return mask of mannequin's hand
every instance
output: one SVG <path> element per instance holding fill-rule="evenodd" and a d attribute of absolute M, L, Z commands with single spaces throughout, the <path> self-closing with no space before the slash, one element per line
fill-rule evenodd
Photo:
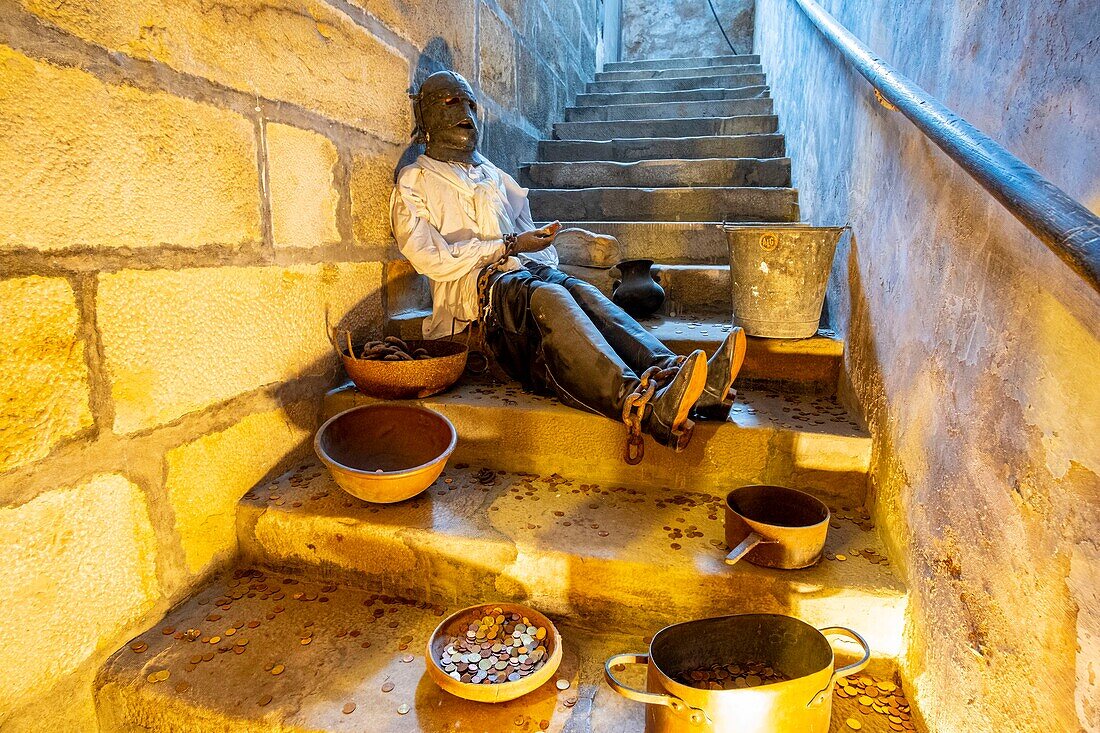
<path fill-rule="evenodd" d="M 518 235 L 516 243 L 516 253 L 541 251 L 551 245 L 561 226 L 560 222 L 556 221 L 540 229 L 531 230 Z"/>

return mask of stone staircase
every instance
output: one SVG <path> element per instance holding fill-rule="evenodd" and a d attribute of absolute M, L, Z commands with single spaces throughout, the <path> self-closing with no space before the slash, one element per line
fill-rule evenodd
<path fill-rule="evenodd" d="M 106 731 L 596 731 L 642 731 L 645 709 L 613 693 L 602 681 L 602 662 L 614 652 L 643 652 L 651 635 L 666 624 L 705 616 L 745 612 L 790 613 L 816 625 L 848 625 L 862 632 L 874 650 L 873 662 L 855 688 L 837 688 L 832 731 L 852 730 L 849 718 L 868 731 L 918 730 L 899 688 L 894 661 L 901 652 L 907 596 L 863 507 L 871 456 L 869 437 L 835 397 L 844 345 L 827 332 L 800 341 L 752 340 L 730 421 L 700 424 L 688 450 L 677 455 L 647 440 L 645 462 L 633 468 L 622 463 L 623 426 L 509 385 L 468 378 L 447 393 L 420 402 L 450 417 L 461 439 L 445 472 L 425 494 L 397 505 L 370 505 L 342 493 L 315 460 L 245 495 L 236 514 L 241 563 L 111 658 L 97 680 L 99 713 Z M 628 256 L 655 259 L 668 294 L 665 311 L 644 323 L 676 350 L 713 349 L 730 329 L 728 254 L 720 222 L 798 221 L 798 203 L 758 56 L 609 63 L 522 172 L 536 217 L 618 236 Z M 518 700 L 496 706 L 465 702 L 439 690 L 424 674 L 424 645 L 441 616 L 469 604 L 507 600 L 528 603 L 553 616 L 564 636 L 566 653 L 557 676 L 567 689 L 550 684 Z M 820 495 L 835 510 L 824 561 L 807 570 L 782 572 L 724 563 L 722 496 L 745 483 L 785 483 Z M 387 326 L 391 332 L 419 336 L 424 289 L 413 282 Z M 371 401 L 346 385 L 326 396 L 325 416 Z M 562 266 L 606 290 L 609 272 L 566 262 Z M 638 670 L 626 670 L 624 678 L 642 685 Z M 842 660 L 854 649 L 837 644 Z"/>

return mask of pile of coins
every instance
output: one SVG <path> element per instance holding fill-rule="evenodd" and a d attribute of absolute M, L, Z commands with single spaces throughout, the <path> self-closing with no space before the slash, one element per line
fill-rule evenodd
<path fill-rule="evenodd" d="M 441 668 L 453 678 L 465 683 L 480 684 L 494 684 L 517 681 L 530 675 L 543 666 L 549 655 L 544 643 L 548 629 L 532 624 L 528 618 L 515 613 L 505 613 L 499 606 L 479 619 L 469 624 L 464 636 L 451 638 L 438 659 Z"/>
<path fill-rule="evenodd" d="M 894 682 L 887 680 L 877 680 L 867 675 L 839 680 L 834 693 L 841 699 L 854 699 L 861 713 L 868 715 L 878 714 L 885 717 L 889 730 L 900 732 L 917 730 L 911 719 L 911 708 L 906 698 Z M 852 730 L 862 730 L 863 722 L 857 717 L 850 717 L 845 720 L 846 726 Z"/>
<path fill-rule="evenodd" d="M 716 665 L 706 668 L 682 671 L 674 677 L 678 682 L 697 689 L 712 690 L 727 690 L 749 688 L 786 681 L 791 678 L 768 664 L 757 661 L 751 661 L 738 664 Z"/>

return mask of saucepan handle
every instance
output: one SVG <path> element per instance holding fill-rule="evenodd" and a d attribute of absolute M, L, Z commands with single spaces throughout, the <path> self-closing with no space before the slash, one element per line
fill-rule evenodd
<path fill-rule="evenodd" d="M 765 540 L 761 535 L 756 532 L 751 532 L 745 539 L 726 556 L 725 563 L 731 565 L 735 564 L 759 544 L 774 544 L 776 540 Z"/>
<path fill-rule="evenodd" d="M 627 653 L 615 655 L 608 659 L 605 664 L 605 678 L 609 686 L 621 695 L 628 699 L 646 704 L 667 706 L 677 713 L 686 715 L 692 724 L 701 725 L 709 720 L 705 711 L 690 706 L 679 698 L 670 695 L 639 690 L 628 686 L 618 681 L 611 670 L 614 665 L 625 664 L 641 664 L 645 665 L 649 663 L 649 655 Z"/>
<path fill-rule="evenodd" d="M 848 628 L 836 626 L 819 629 L 822 634 L 827 636 L 832 635 L 844 636 L 858 643 L 863 649 L 863 656 L 857 661 L 834 671 L 827 686 L 812 698 L 807 707 L 818 704 L 823 701 L 824 697 L 831 693 L 833 686 L 837 680 L 853 675 L 863 670 L 869 662 L 871 655 L 870 647 L 864 638 L 858 633 Z"/>

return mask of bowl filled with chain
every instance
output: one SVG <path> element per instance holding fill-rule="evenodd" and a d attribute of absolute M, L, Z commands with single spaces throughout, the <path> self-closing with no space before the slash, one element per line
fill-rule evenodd
<path fill-rule="evenodd" d="M 446 390 L 460 378 L 467 364 L 468 350 L 466 345 L 458 342 L 441 340 L 406 340 L 393 336 L 368 341 L 359 346 L 353 345 L 350 333 L 345 332 L 342 338 L 335 339 L 334 343 L 348 376 L 359 390 L 366 395 L 383 399 L 413 399 L 424 398 Z"/>
<path fill-rule="evenodd" d="M 459 697 L 473 701 L 495 703 L 515 699 L 536 689 L 552 678 L 561 663 L 562 655 L 561 637 L 551 621 L 535 609 L 512 603 L 497 603 L 472 606 L 452 614 L 435 629 L 428 643 L 426 658 L 428 675 L 444 690 Z"/>

